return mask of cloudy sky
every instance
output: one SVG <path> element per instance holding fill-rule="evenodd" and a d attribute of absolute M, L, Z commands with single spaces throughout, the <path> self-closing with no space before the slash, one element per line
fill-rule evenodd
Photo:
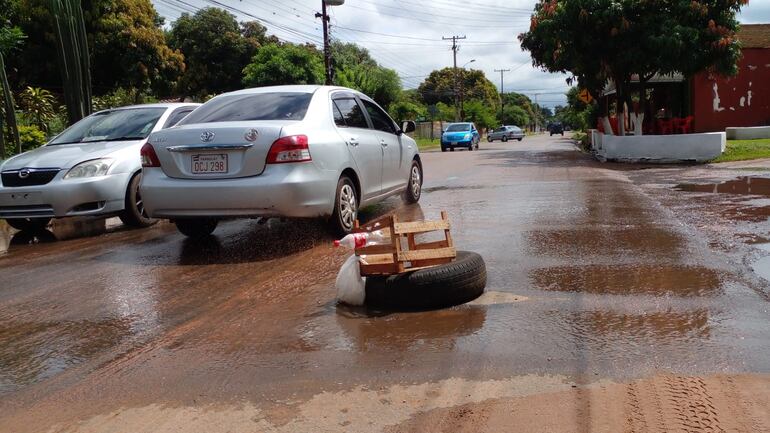
<path fill-rule="evenodd" d="M 566 102 L 564 93 L 568 88 L 563 75 L 546 73 L 532 67 L 529 55 L 520 49 L 516 36 L 527 29 L 535 0 L 425 0 L 418 2 L 403 0 L 346 0 L 344 5 L 330 8 L 332 37 L 347 42 L 354 42 L 367 48 L 378 62 L 397 71 L 406 89 L 417 87 L 430 71 L 452 65 L 451 41 L 444 41 L 441 37 L 466 36 L 464 40 L 459 40 L 458 65 L 481 70 L 499 87 L 500 75 L 495 69 L 511 69 L 504 76 L 503 84 L 505 91 L 515 91 L 526 94 L 545 106 L 552 107 Z M 258 19 L 269 28 L 269 32 L 284 40 L 294 42 L 311 42 L 321 46 L 322 31 L 319 19 L 314 18 L 314 13 L 320 9 L 320 0 L 152 0 L 158 10 L 170 23 L 183 12 L 193 12 L 201 7 L 212 6 L 228 8 L 242 21 Z M 745 23 L 770 23 L 770 0 L 751 0 L 741 13 L 740 20 Z"/>

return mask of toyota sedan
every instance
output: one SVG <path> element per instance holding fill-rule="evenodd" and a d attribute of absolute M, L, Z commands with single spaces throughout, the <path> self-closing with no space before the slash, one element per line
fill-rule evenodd
<path fill-rule="evenodd" d="M 418 202 L 421 193 L 422 167 L 415 141 L 404 133 L 414 131 L 414 121 L 397 125 L 380 106 L 364 94 L 347 88 L 305 85 L 255 88 L 220 95 L 207 102 L 173 129 L 153 133 L 141 151 L 144 170 L 140 189 L 148 216 L 173 220 L 184 235 L 201 238 L 212 233 L 220 219 L 240 217 L 266 217 L 327 218 L 336 232 L 343 234 L 352 231 L 360 207 L 375 203 L 391 195 L 402 194 L 407 202 Z"/>
<path fill-rule="evenodd" d="M 100 111 L 79 121 L 41 147 L 6 160 L 0 167 L 0 218 L 4 218 L 9 225 L 20 230 L 34 230 L 44 228 L 52 218 L 76 216 L 101 216 L 118 215 L 125 224 L 140 227 L 150 225 L 153 221 L 146 215 L 138 188 L 141 175 L 141 163 L 139 152 L 151 132 L 171 127 L 201 104 L 170 103 L 131 106 Z"/>

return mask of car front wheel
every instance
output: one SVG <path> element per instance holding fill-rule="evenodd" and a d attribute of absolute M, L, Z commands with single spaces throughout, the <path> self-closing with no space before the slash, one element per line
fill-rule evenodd
<path fill-rule="evenodd" d="M 10 219 L 6 219 L 6 223 L 13 228 L 22 231 L 39 231 L 45 229 L 51 220 L 51 218 L 12 218 Z"/>
<path fill-rule="evenodd" d="M 502 142 L 506 142 L 508 141 L 508 137 L 507 136 L 503 136 L 501 140 Z"/>
<path fill-rule="evenodd" d="M 422 177 L 422 171 L 420 166 L 417 161 L 413 161 L 410 172 L 410 176 L 408 181 L 407 188 L 405 193 L 404 198 L 407 203 L 417 203 L 419 200 L 421 195 Z"/>
<path fill-rule="evenodd" d="M 218 224 L 218 220 L 211 218 L 182 218 L 174 221 L 179 232 L 188 237 L 198 239 L 207 237 L 213 233 Z"/>
<path fill-rule="evenodd" d="M 357 217 L 358 203 L 358 199 L 355 186 L 348 176 L 342 176 L 338 182 L 335 199 L 335 206 L 331 221 L 331 228 L 337 235 L 344 236 L 352 231 Z"/>
<path fill-rule="evenodd" d="M 141 177 L 141 172 L 132 178 L 127 189 L 125 201 L 125 207 L 119 216 L 121 220 L 125 225 L 135 227 L 148 227 L 157 221 L 148 216 L 145 210 L 139 188 Z"/>

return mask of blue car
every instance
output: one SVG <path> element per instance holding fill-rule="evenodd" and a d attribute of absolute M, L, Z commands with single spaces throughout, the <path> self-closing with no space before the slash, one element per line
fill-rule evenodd
<path fill-rule="evenodd" d="M 474 124 L 465 122 L 466 123 L 455 123 L 449 124 L 442 134 L 441 141 L 441 150 L 445 151 L 448 149 L 452 151 L 457 147 L 467 148 L 470 151 L 479 148 L 480 135 Z"/>

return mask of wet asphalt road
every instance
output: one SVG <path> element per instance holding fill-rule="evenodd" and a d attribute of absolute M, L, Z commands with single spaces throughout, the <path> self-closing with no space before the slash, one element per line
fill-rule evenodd
<path fill-rule="evenodd" d="M 332 239 L 319 222 L 235 220 L 219 226 L 213 239 L 202 243 L 188 241 L 167 223 L 143 230 L 126 230 L 115 224 L 56 224 L 50 234 L 0 233 L 0 305 L 0 431 L 75 431 L 79 421 L 100 419 L 90 431 L 107 431 L 106 415 L 147 406 L 196 408 L 241 405 L 258 408 L 261 431 L 291 431 L 296 407 L 325 395 L 361 389 L 375 391 L 426 383 L 445 383 L 447 393 L 462 393 L 479 383 L 532 375 L 564 377 L 576 383 L 640 378 L 660 371 L 687 374 L 770 372 L 770 349 L 767 283 L 745 258 L 744 250 L 725 250 L 717 241 L 738 243 L 733 232 L 725 233 L 706 211 L 696 215 L 682 206 L 713 197 L 693 187 L 672 188 L 691 168 L 649 168 L 597 163 L 560 137 L 537 136 L 518 142 L 482 144 L 479 152 L 424 153 L 425 183 L 421 203 L 407 207 L 394 197 L 362 214 L 366 219 L 392 211 L 406 219 L 437 218 L 441 210 L 448 210 L 457 248 L 479 252 L 486 261 L 489 277 L 486 295 L 470 304 L 440 311 L 414 312 L 367 311 L 335 305 L 334 278 L 347 253 L 331 248 Z M 758 237 L 770 234 L 766 215 L 750 221 Z M 391 403 L 382 397 L 380 411 Z M 335 431 L 317 424 L 318 431 Z"/>

